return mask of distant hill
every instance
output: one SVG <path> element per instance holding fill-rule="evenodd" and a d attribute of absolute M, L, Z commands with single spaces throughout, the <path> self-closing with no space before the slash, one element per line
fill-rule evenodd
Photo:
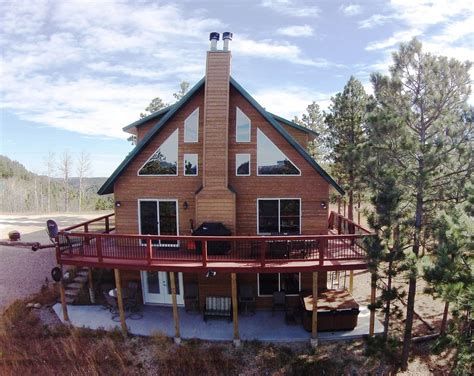
<path fill-rule="evenodd" d="M 63 179 L 58 177 L 53 177 L 49 178 L 44 175 L 38 175 L 28 170 L 19 162 L 11 159 L 0 154 L 0 211 L 5 212 L 30 212 L 65 211 L 65 187 Z M 101 196 L 97 195 L 97 191 L 103 184 L 107 178 L 103 177 L 84 177 L 81 210 L 99 210 L 108 209 L 113 207 L 113 199 L 111 195 Z M 79 177 L 72 177 L 68 179 L 68 189 L 69 211 L 79 211 Z"/>

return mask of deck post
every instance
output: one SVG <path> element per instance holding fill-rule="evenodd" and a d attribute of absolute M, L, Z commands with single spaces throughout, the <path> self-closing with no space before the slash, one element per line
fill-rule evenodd
<path fill-rule="evenodd" d="M 124 309 L 122 292 L 120 274 L 120 270 L 118 269 L 114 269 L 115 280 L 117 293 L 117 300 L 120 318 L 122 332 L 124 336 L 127 336 L 127 328 L 125 318 L 125 314 Z"/>
<path fill-rule="evenodd" d="M 95 304 L 95 296 L 94 291 L 93 280 L 92 267 L 88 268 L 88 282 L 89 294 L 90 300 L 92 304 Z"/>
<path fill-rule="evenodd" d="M 312 296 L 313 300 L 312 315 L 312 326 L 311 341 L 310 341 L 312 346 L 315 347 L 318 345 L 317 328 L 317 309 L 318 287 L 318 272 L 313 272 L 312 275 L 313 279 L 312 288 Z"/>
<path fill-rule="evenodd" d="M 147 254 L 148 263 L 150 266 L 152 259 L 152 242 L 150 238 L 148 237 L 146 240 Z"/>
<path fill-rule="evenodd" d="M 370 309 L 370 313 L 369 332 L 369 336 L 373 336 L 374 335 L 375 315 L 375 310 L 376 290 L 376 275 L 373 271 L 371 274 L 371 290 Z"/>
<path fill-rule="evenodd" d="M 110 231 L 110 227 L 109 216 L 106 216 L 105 219 L 105 233 L 109 233 Z"/>
<path fill-rule="evenodd" d="M 69 322 L 70 321 L 69 319 L 67 305 L 66 299 L 65 292 L 64 282 L 62 278 L 61 279 L 58 283 L 59 284 L 60 296 L 61 304 L 62 306 L 63 318 L 65 322 Z M 63 270 L 62 265 L 60 266 L 61 272 L 61 276 Z"/>
<path fill-rule="evenodd" d="M 237 282 L 236 273 L 231 273 L 231 286 L 232 294 L 233 326 L 233 342 L 235 346 L 240 346 L 240 339 L 238 325 L 238 311 L 237 288 Z"/>
<path fill-rule="evenodd" d="M 326 254 L 328 246 L 328 239 L 321 239 L 319 246 L 319 265 L 323 265 L 324 263 L 325 254 Z"/>
<path fill-rule="evenodd" d="M 174 341 L 177 345 L 181 343 L 180 333 L 179 320 L 177 302 L 176 290 L 175 273 L 173 272 L 169 272 L 171 288 L 172 296 L 173 314 L 173 318 L 175 326 L 175 334 Z"/>
<path fill-rule="evenodd" d="M 101 262 L 103 261 L 102 250 L 102 238 L 101 236 L 97 236 L 96 241 L 96 249 L 97 253 L 98 261 Z"/>
<path fill-rule="evenodd" d="M 354 273 L 354 270 L 350 270 L 349 281 L 349 293 L 352 294 L 353 292 Z"/>
<path fill-rule="evenodd" d="M 207 256 L 208 249 L 208 245 L 207 240 L 205 240 L 203 241 L 202 252 L 202 258 L 203 266 L 206 267 L 207 265 L 207 260 L 208 254 Z"/>

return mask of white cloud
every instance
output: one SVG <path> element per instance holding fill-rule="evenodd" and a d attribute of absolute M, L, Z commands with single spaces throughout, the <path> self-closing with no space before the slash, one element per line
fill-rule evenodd
<path fill-rule="evenodd" d="M 305 5 L 301 3 L 294 0 L 262 0 L 260 6 L 268 8 L 276 12 L 287 16 L 300 17 L 316 17 L 320 14 L 320 9 L 314 5 Z"/>
<path fill-rule="evenodd" d="M 385 24 L 388 20 L 392 19 L 392 16 L 388 16 L 379 14 L 374 14 L 368 18 L 363 20 L 359 22 L 359 28 L 365 29 L 369 29 Z"/>
<path fill-rule="evenodd" d="M 354 16 L 358 15 L 362 13 L 362 9 L 360 5 L 354 4 L 351 4 L 347 5 L 341 5 L 340 8 L 339 8 L 342 13 L 347 16 Z"/>
<path fill-rule="evenodd" d="M 261 105 L 268 111 L 274 113 L 291 120 L 296 116 L 300 117 L 304 113 L 306 108 L 312 101 L 316 101 L 323 110 L 328 108 L 332 94 L 318 92 L 305 87 L 295 86 L 288 86 L 286 87 L 277 87 L 269 89 L 265 89 L 257 90 L 253 95 L 260 105 Z"/>
<path fill-rule="evenodd" d="M 366 50 L 370 51 L 375 50 L 383 49 L 394 46 L 402 42 L 406 42 L 417 36 L 421 33 L 419 29 L 411 29 L 413 30 L 400 31 L 395 33 L 390 37 L 384 40 L 377 42 L 372 42 L 367 45 Z"/>
<path fill-rule="evenodd" d="M 294 25 L 296 26 L 291 26 L 280 28 L 277 30 L 277 34 L 294 37 L 311 36 L 313 35 L 313 28 L 309 25 Z"/>

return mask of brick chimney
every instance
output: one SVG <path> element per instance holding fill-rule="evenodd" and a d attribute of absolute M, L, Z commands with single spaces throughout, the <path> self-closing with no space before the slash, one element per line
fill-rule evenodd
<path fill-rule="evenodd" d="M 235 194 L 228 187 L 228 139 L 229 117 L 229 97 L 231 54 L 229 50 L 229 42 L 232 38 L 232 33 L 223 33 L 224 45 L 223 51 L 217 48 L 219 33 L 210 33 L 211 49 L 207 52 L 204 109 L 203 156 L 203 188 L 196 196 L 196 220 L 198 225 L 204 221 L 217 222 L 223 222 L 235 234 Z"/>

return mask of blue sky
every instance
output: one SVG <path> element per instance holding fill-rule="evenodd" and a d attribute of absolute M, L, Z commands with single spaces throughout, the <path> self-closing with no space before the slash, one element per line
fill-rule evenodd
<path fill-rule="evenodd" d="M 181 81 L 186 80 L 193 85 L 203 76 L 209 31 L 232 31 L 232 74 L 266 109 L 289 118 L 304 112 L 306 105 L 315 100 L 325 109 L 332 95 L 341 90 L 351 75 L 357 76 L 370 93 L 369 74 L 375 71 L 386 72 L 391 62 L 391 53 L 398 48 L 398 44 L 417 36 L 422 40 L 425 50 L 463 60 L 474 60 L 474 8 L 470 0 L 432 1 L 399 0 L 389 1 L 312 1 L 294 0 L 190 1 L 47 1 L 4 1 L 0 3 L 0 46 L 2 53 L 0 72 L 0 104 L 1 116 L 0 153 L 17 160 L 33 171 L 43 174 L 46 170 L 44 160 L 49 151 L 55 152 L 58 157 L 67 149 L 76 159 L 82 151 L 92 155 L 92 176 L 108 176 L 132 148 L 121 128 L 135 120 L 153 98 L 159 96 L 167 102 L 173 102 L 172 93 L 177 91 Z"/>

